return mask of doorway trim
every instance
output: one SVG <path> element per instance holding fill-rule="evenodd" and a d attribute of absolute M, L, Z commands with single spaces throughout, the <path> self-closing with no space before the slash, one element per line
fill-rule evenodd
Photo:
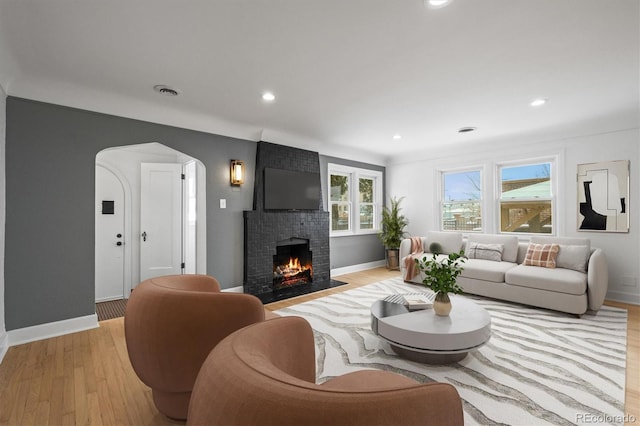
<path fill-rule="evenodd" d="M 132 290 L 137 284 L 139 280 L 139 267 L 140 263 L 138 246 L 133 242 L 139 240 L 139 210 L 137 211 L 138 217 L 133 217 L 136 213 L 133 200 L 134 192 L 132 188 L 135 178 L 128 178 L 128 174 L 133 172 L 118 170 L 118 163 L 113 163 L 109 157 L 101 159 L 101 154 L 110 151 L 119 150 L 123 152 L 142 153 L 141 157 L 147 156 L 164 155 L 168 153 L 174 154 L 176 158 L 176 163 L 183 164 L 193 161 L 196 165 L 196 197 L 197 201 L 196 234 L 196 274 L 206 274 L 207 267 L 206 220 L 206 168 L 201 160 L 171 147 L 157 142 L 144 143 L 110 147 L 102 150 L 96 155 L 95 165 L 103 167 L 112 172 L 122 184 L 125 193 L 124 232 L 125 239 L 124 262 L 124 297 L 128 298 Z M 136 163 L 147 162 L 149 160 L 140 159 Z M 135 225 L 138 219 L 137 229 Z M 169 161 L 157 161 L 161 162 L 171 162 Z"/>
<path fill-rule="evenodd" d="M 128 181 L 121 171 L 107 164 L 102 162 L 96 156 L 96 167 L 102 167 L 112 173 L 120 183 L 123 189 L 125 203 L 123 216 L 124 222 L 124 232 L 123 269 L 123 295 L 125 299 L 128 299 L 132 289 L 132 245 L 130 242 L 132 237 L 131 220 L 131 207 L 132 197 L 130 185 Z M 95 231 L 95 221 L 94 223 L 94 233 Z M 95 277 L 94 279 L 94 287 L 95 285 Z M 97 259 L 93 261 L 98 262 Z"/>

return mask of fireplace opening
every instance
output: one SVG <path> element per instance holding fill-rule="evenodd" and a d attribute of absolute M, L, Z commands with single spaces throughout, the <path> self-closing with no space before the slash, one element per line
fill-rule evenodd
<path fill-rule="evenodd" d="M 313 282 L 312 253 L 309 249 L 309 241 L 304 239 L 294 238 L 290 239 L 278 242 L 276 248 L 276 253 L 273 257 L 273 289 L 276 290 Z"/>

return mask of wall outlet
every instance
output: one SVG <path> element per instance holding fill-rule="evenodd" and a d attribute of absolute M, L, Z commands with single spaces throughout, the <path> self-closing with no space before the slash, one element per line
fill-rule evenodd
<path fill-rule="evenodd" d="M 637 277 L 627 276 L 623 276 L 621 279 L 621 285 L 624 287 L 638 288 L 638 282 Z"/>
<path fill-rule="evenodd" d="M 226 207 L 226 199 L 220 199 L 219 201 L 220 207 L 221 209 L 225 209 Z"/>

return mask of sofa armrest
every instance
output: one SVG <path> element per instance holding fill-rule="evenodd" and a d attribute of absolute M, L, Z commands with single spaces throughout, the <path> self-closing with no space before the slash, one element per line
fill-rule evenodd
<path fill-rule="evenodd" d="M 587 287 L 589 309 L 594 310 L 598 310 L 602 305 L 606 296 L 608 285 L 608 266 L 605 254 L 600 248 L 593 248 L 588 262 L 587 275 L 588 273 L 587 279 L 588 289 Z"/>

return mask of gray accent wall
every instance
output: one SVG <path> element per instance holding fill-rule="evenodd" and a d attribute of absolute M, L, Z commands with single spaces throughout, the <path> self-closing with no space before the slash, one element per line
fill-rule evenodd
<path fill-rule="evenodd" d="M 330 239 L 330 265 L 331 269 L 343 268 L 348 266 L 364 264 L 372 262 L 385 260 L 385 253 L 384 248 L 377 234 L 369 234 L 365 235 L 332 237 Z M 328 156 L 320 155 L 320 165 L 322 184 L 322 194 L 328 194 L 328 164 L 330 163 L 373 170 L 383 172 L 383 179 L 385 179 L 384 175 L 385 167 L 361 162 Z M 386 200 L 385 189 L 385 182 L 383 181 L 383 200 Z M 327 210 L 326 199 L 325 200 L 325 210 Z"/>
<path fill-rule="evenodd" d="M 252 209 L 256 147 L 255 142 L 146 122 L 13 97 L 7 97 L 6 102 L 6 214 L 4 273 L 4 311 L 6 330 L 11 330 L 95 314 L 94 262 L 95 245 L 94 226 L 95 157 L 101 150 L 112 147 L 157 142 L 200 160 L 206 168 L 207 228 L 207 273 L 218 278 L 223 288 L 238 287 L 243 283 L 243 211 Z M 384 259 L 384 251 L 376 235 L 355 237 L 344 237 L 331 243 L 331 269 Z M 229 185 L 229 162 L 232 158 L 244 160 L 247 168 L 245 184 L 240 189 Z M 384 170 L 384 168 L 337 158 L 320 156 L 320 168 L 326 185 L 327 162 L 331 162 Z M 219 209 L 219 200 L 225 198 L 227 209 Z"/>
<path fill-rule="evenodd" d="M 10 96 L 7 100 L 6 171 L 6 242 L 5 265 L 5 301 L 6 329 L 10 330 L 83 316 L 95 314 L 94 261 L 94 224 L 95 158 L 97 153 L 105 148 L 151 142 L 158 142 L 198 159 L 206 166 L 207 178 L 207 273 L 217 277 L 224 288 L 239 286 L 242 282 L 242 268 L 243 210 L 251 210 L 256 142 L 237 139 L 16 98 Z M 246 183 L 239 189 L 229 186 L 229 159 L 244 159 L 248 170 Z M 227 209 L 219 209 L 220 198 L 227 199 Z"/>

